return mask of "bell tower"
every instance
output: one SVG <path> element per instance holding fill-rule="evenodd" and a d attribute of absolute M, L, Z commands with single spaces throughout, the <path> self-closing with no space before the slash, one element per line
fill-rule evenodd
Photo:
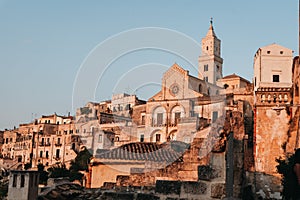
<path fill-rule="evenodd" d="M 218 79 L 222 78 L 222 68 L 223 60 L 221 57 L 221 40 L 218 39 L 214 31 L 212 17 L 210 21 L 210 26 L 206 35 L 202 40 L 202 52 L 200 57 L 199 55 L 199 61 L 198 59 L 199 65 L 199 73 L 198 77 L 201 79 L 205 80 L 207 82 L 215 84 Z"/>

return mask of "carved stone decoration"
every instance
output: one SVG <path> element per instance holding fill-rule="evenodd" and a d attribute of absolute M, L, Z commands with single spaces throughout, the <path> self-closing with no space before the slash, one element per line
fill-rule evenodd
<path fill-rule="evenodd" d="M 281 111 L 281 110 L 286 109 L 284 107 L 280 107 L 278 104 L 277 106 L 272 108 L 275 112 L 276 110 L 276 114 L 279 115 L 280 115 Z"/>

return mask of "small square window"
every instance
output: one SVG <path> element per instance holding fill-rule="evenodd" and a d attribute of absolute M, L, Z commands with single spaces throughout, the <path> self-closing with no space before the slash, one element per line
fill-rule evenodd
<path fill-rule="evenodd" d="M 271 51 L 267 51 L 267 54 L 270 54 Z"/>
<path fill-rule="evenodd" d="M 280 82 L 279 75 L 273 75 L 273 82 Z"/>
<path fill-rule="evenodd" d="M 283 51 L 280 51 L 280 54 L 283 54 Z"/>

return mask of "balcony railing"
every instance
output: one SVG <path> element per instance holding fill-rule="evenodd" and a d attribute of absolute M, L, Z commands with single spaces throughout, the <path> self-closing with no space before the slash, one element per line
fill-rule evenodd
<path fill-rule="evenodd" d="M 43 143 L 41 142 L 40 141 L 39 146 L 51 146 L 51 144 L 49 143 Z"/>
<path fill-rule="evenodd" d="M 62 146 L 62 143 L 55 143 L 55 146 Z"/>
<path fill-rule="evenodd" d="M 197 122 L 197 117 L 187 117 L 183 118 L 180 118 L 178 122 L 179 124 L 188 123 L 193 123 Z"/>
<path fill-rule="evenodd" d="M 166 124 L 162 124 L 153 122 L 152 125 L 152 127 L 166 127 L 168 125 Z"/>

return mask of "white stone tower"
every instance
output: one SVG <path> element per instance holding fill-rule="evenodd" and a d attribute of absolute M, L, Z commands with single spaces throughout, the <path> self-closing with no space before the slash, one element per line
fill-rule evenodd
<path fill-rule="evenodd" d="M 199 55 L 199 74 L 199 78 L 211 83 L 215 84 L 218 79 L 222 78 L 222 68 L 223 60 L 221 57 L 221 40 L 218 39 L 214 31 L 212 19 L 211 18 L 209 30 L 206 35 L 202 40 L 202 53 L 200 57 Z"/>

